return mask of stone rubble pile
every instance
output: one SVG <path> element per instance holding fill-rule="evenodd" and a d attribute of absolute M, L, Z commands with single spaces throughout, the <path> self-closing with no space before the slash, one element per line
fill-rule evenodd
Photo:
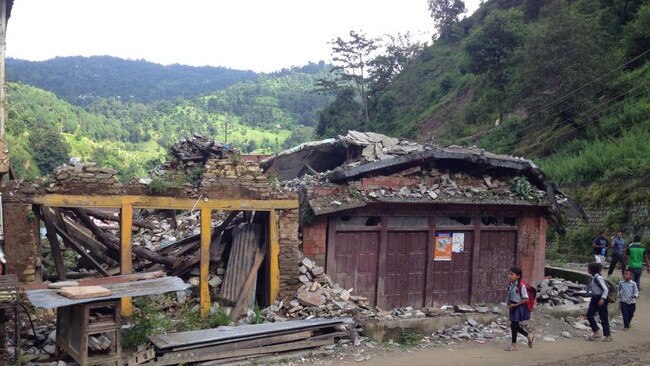
<path fill-rule="evenodd" d="M 71 165 L 64 164 L 54 169 L 53 174 L 55 182 L 47 190 L 51 192 L 59 192 L 68 188 L 83 187 L 101 187 L 102 192 L 117 194 L 122 192 L 123 185 L 118 181 L 115 170 L 111 168 L 99 168 L 96 163 L 84 163 L 76 162 Z"/>
<path fill-rule="evenodd" d="M 299 268 L 301 274 L 298 278 L 302 284 L 292 297 L 288 297 L 275 303 L 262 311 L 268 321 L 283 321 L 291 319 L 318 317 L 330 317 L 351 316 L 357 319 L 362 318 L 371 318 L 375 316 L 375 312 L 369 307 L 368 298 L 361 296 L 356 296 L 352 294 L 353 289 L 346 289 L 334 283 L 328 275 L 324 273 L 324 269 L 308 258 L 304 257 Z"/>
<path fill-rule="evenodd" d="M 430 338 L 433 340 L 469 340 L 473 339 L 482 340 L 494 339 L 504 337 L 509 334 L 509 318 L 505 317 L 500 317 L 486 325 L 482 324 L 471 317 L 467 319 L 466 324 L 462 325 L 455 325 L 451 327 L 438 330 L 432 334 Z"/>
<path fill-rule="evenodd" d="M 586 292 L 586 286 L 559 278 L 551 278 L 549 279 L 544 279 L 539 286 L 537 301 L 540 305 L 549 307 L 556 306 L 579 304 L 585 302 L 585 297 L 579 295 Z"/>
<path fill-rule="evenodd" d="M 133 235 L 133 244 L 143 246 L 153 250 L 169 245 L 177 241 L 191 236 L 200 234 L 200 227 L 199 223 L 200 217 L 200 211 L 196 211 L 183 214 L 176 217 L 175 229 L 173 219 L 165 215 L 160 215 L 150 216 L 145 220 L 156 227 L 155 229 L 141 228 Z"/>

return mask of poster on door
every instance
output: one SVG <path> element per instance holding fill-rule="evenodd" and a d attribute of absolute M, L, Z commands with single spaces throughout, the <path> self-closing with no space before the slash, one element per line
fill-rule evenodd
<path fill-rule="evenodd" d="M 460 253 L 464 252 L 464 233 L 453 233 L 452 236 L 452 252 L 455 253 Z"/>
<path fill-rule="evenodd" d="M 451 261 L 452 257 L 452 233 L 435 233 L 434 254 L 434 261 Z"/>

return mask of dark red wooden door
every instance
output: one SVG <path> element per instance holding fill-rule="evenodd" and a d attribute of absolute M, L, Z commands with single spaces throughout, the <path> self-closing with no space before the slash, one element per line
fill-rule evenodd
<path fill-rule="evenodd" d="M 378 295 L 378 306 L 383 309 L 392 309 L 396 307 L 412 306 L 418 308 L 423 307 L 425 279 L 425 272 L 427 253 L 427 231 L 419 232 L 394 231 L 388 233 L 386 253 L 385 272 L 378 275 L 383 278 L 384 291 Z"/>
<path fill-rule="evenodd" d="M 376 292 L 377 268 L 380 232 L 353 232 L 337 232 L 336 235 L 334 255 L 333 270 L 328 272 L 333 277 L 333 281 L 338 284 L 347 289 L 354 288 L 353 295 L 355 295 L 367 297 L 371 304 L 374 305 Z"/>
<path fill-rule="evenodd" d="M 515 262 L 515 256 L 517 231 L 481 231 L 481 237 L 478 258 L 478 270 L 473 276 L 473 302 L 483 303 L 496 303 L 505 301 L 508 281 L 507 274 L 510 268 Z"/>
<path fill-rule="evenodd" d="M 460 304 L 469 303 L 470 299 L 470 284 L 471 262 L 472 251 L 474 238 L 473 231 L 455 232 L 464 234 L 464 247 L 461 253 L 452 253 L 452 261 L 432 261 L 432 267 L 428 274 L 427 287 L 428 285 L 427 293 L 426 306 L 433 306 L 436 304 Z"/>

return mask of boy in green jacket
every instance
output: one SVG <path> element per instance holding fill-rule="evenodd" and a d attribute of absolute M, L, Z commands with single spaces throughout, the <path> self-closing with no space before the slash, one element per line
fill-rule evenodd
<path fill-rule="evenodd" d="M 630 269 L 633 275 L 633 279 L 636 283 L 639 289 L 641 288 L 640 283 L 640 279 L 642 272 L 644 264 L 650 274 L 650 264 L 648 260 L 648 256 L 647 251 L 645 247 L 641 246 L 640 241 L 640 235 L 635 235 L 632 243 L 628 247 L 626 251 L 628 269 Z"/>

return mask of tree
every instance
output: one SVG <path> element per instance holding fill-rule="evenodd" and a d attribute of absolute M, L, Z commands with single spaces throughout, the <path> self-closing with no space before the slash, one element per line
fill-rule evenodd
<path fill-rule="evenodd" d="M 61 134 L 55 129 L 43 123 L 38 123 L 30 133 L 29 140 L 30 145 L 34 153 L 34 160 L 40 171 L 44 174 L 48 174 L 56 167 L 69 161 L 70 147 Z"/>
<path fill-rule="evenodd" d="M 363 109 L 364 125 L 369 126 L 368 91 L 368 84 L 369 80 L 368 71 L 370 67 L 371 55 L 378 47 L 377 40 L 368 38 L 365 34 L 356 32 L 352 30 L 349 33 L 350 38 L 346 40 L 338 37 L 330 43 L 332 46 L 332 60 L 335 66 L 332 71 L 337 74 L 342 81 L 347 82 L 352 82 L 355 87 Z"/>
<path fill-rule="evenodd" d="M 386 90 L 393 81 L 402 71 L 407 64 L 421 53 L 424 48 L 427 47 L 427 43 L 416 42 L 412 41 L 410 33 L 408 32 L 404 34 L 398 33 L 396 36 L 392 35 L 387 35 L 388 41 L 383 48 L 383 52 L 368 62 L 370 69 L 369 73 L 370 77 L 370 94 L 373 95 L 377 92 Z"/>
<path fill-rule="evenodd" d="M 639 8 L 639 9 L 634 20 L 627 25 L 625 29 L 625 38 L 627 46 L 627 51 L 628 57 L 632 58 L 639 57 L 638 59 L 630 65 L 636 67 L 641 65 L 646 60 L 650 60 L 650 53 L 646 53 L 650 48 L 650 3 L 648 3 Z M 639 56 L 645 53 L 645 57 L 640 57 Z"/>
<path fill-rule="evenodd" d="M 466 11 L 465 4 L 462 0 L 428 0 L 428 5 L 431 15 L 434 21 L 434 24 L 438 31 L 441 38 L 446 38 L 450 33 L 452 28 L 459 20 L 459 16 Z"/>
<path fill-rule="evenodd" d="M 469 58 L 469 71 L 475 74 L 485 75 L 487 84 L 485 89 L 492 91 L 489 95 L 494 98 L 499 114 L 499 118 L 503 123 L 503 117 L 507 95 L 506 88 L 510 85 L 513 61 L 515 50 L 522 45 L 524 38 L 524 28 L 522 11 L 515 9 L 509 10 L 494 10 L 486 17 L 483 25 L 469 36 L 464 46 Z"/>
<path fill-rule="evenodd" d="M 322 110 L 319 115 L 319 122 L 316 129 L 316 133 L 318 137 L 323 138 L 334 137 L 339 134 L 343 134 L 352 128 L 359 128 L 359 121 L 363 118 L 362 105 L 355 100 L 355 90 L 348 88 L 342 90 L 331 104 Z"/>
<path fill-rule="evenodd" d="M 565 0 L 557 0 L 544 9 L 539 21 L 532 28 L 524 49 L 522 62 L 518 69 L 518 94 L 527 100 L 527 108 L 532 118 L 542 121 L 560 121 L 579 129 L 581 123 L 579 113 L 592 110 L 609 79 L 618 75 L 608 71 L 615 69 L 610 53 L 603 51 L 608 49 L 603 31 L 597 23 L 580 13 Z"/>

